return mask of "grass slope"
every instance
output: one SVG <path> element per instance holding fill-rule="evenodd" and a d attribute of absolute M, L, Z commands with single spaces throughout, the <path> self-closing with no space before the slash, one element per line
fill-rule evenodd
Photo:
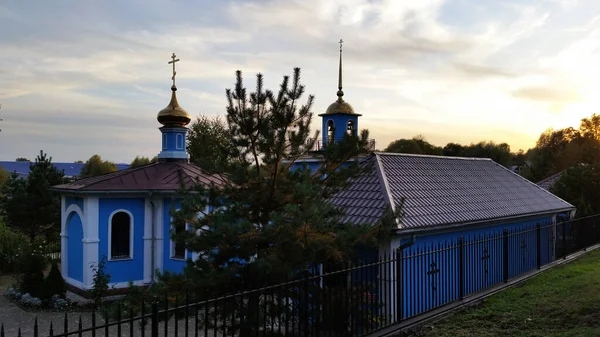
<path fill-rule="evenodd" d="M 553 269 L 539 275 L 518 286 L 507 289 L 485 300 L 481 303 L 434 323 L 423 327 L 418 331 L 407 336 L 434 336 L 438 337 L 449 336 L 479 337 L 492 336 L 600 336 L 600 249 L 588 254 L 573 262 Z"/>

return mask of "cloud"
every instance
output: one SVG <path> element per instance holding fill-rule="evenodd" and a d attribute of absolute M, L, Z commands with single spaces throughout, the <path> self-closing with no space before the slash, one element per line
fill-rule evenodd
<path fill-rule="evenodd" d="M 388 141 L 421 133 L 441 144 L 450 141 L 471 142 L 491 137 L 496 141 L 508 141 L 513 148 L 528 148 L 545 128 L 577 121 L 600 101 L 595 94 L 600 76 L 595 66 L 599 44 L 598 4 L 572 0 L 505 0 L 501 1 L 449 0 L 398 1 L 394 0 L 244 0 L 180 2 L 161 0 L 134 0 L 121 3 L 59 0 L 47 2 L 24 0 L 0 3 L 0 29 L 11 34 L 0 35 L 0 101 L 5 121 L 0 136 L 0 160 L 36 154 L 42 146 L 57 160 L 85 159 L 98 152 L 108 160 L 129 161 L 137 155 L 154 156 L 159 150 L 160 137 L 155 114 L 168 103 L 171 71 L 167 62 L 174 51 L 180 59 L 177 72 L 179 103 L 192 114 L 224 114 L 224 90 L 234 84 L 234 71 L 241 68 L 249 88 L 253 88 L 254 73 L 264 72 L 267 87 L 276 88 L 283 74 L 290 74 L 294 66 L 301 66 L 308 93 L 316 95 L 314 114 L 322 112 L 336 98 L 338 39 L 344 38 L 344 96 L 362 115 L 361 126 L 368 127 L 382 149 Z M 316 119 L 313 128 L 321 125 Z"/>
<path fill-rule="evenodd" d="M 537 86 L 539 87 L 529 87 L 521 88 L 516 90 L 512 93 L 515 97 L 544 102 L 557 102 L 566 103 L 580 100 L 582 98 L 580 93 L 569 88 L 559 87 Z"/>

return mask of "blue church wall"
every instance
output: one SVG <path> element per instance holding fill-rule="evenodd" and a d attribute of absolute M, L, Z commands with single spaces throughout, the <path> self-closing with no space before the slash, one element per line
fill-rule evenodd
<path fill-rule="evenodd" d="M 174 153 L 179 153 L 186 154 L 186 137 L 188 130 L 187 128 L 179 127 L 161 127 L 162 137 L 162 151 Z"/>
<path fill-rule="evenodd" d="M 500 283 L 504 282 L 504 259 L 508 258 L 508 280 L 537 268 L 538 258 L 538 250 L 537 246 L 538 234 L 537 225 L 540 224 L 540 264 L 544 265 L 554 260 L 556 256 L 551 215 L 515 222 L 475 228 L 466 228 L 450 232 L 429 234 L 421 237 L 417 236 L 413 245 L 403 251 L 401 278 L 400 282 L 403 284 L 403 318 L 411 317 L 457 300 L 462 296 L 466 296 L 483 290 Z M 409 239 L 403 239 L 400 244 L 409 242 Z M 463 244 L 461 248 L 459 241 L 462 236 Z M 459 280 L 464 282 L 461 290 Z M 505 240 L 504 229 L 508 231 Z M 507 241 L 508 251 L 504 246 Z"/>
<path fill-rule="evenodd" d="M 346 134 L 349 120 L 353 123 L 353 133 L 357 135 L 358 123 L 358 115 L 337 114 L 333 115 L 326 115 L 322 116 L 322 142 L 323 146 L 326 146 L 328 139 L 328 124 L 330 121 L 333 122 L 334 130 L 334 142 L 339 140 L 343 138 L 344 134 Z"/>
<path fill-rule="evenodd" d="M 84 202 L 82 198 L 78 197 L 65 197 L 65 209 L 72 205 L 72 204 L 76 204 L 83 212 L 84 206 Z"/>
<path fill-rule="evenodd" d="M 68 215 L 67 222 L 67 265 L 67 276 L 78 281 L 83 282 L 83 227 L 82 220 L 76 212 L 72 212 Z"/>
<path fill-rule="evenodd" d="M 182 273 L 187 261 L 181 259 L 172 257 L 171 250 L 171 209 L 178 209 L 181 205 L 181 200 L 178 199 L 164 198 L 164 207 L 163 222 L 164 226 L 163 231 L 163 250 L 164 254 L 163 259 L 163 270 L 175 273 Z M 186 252 L 186 258 L 190 259 L 192 256 L 191 252 Z"/>
<path fill-rule="evenodd" d="M 144 243 L 143 241 L 145 217 L 145 199 L 141 197 L 139 198 L 103 198 L 99 199 L 99 236 L 100 240 L 99 251 L 99 258 L 106 256 L 107 260 L 106 265 L 106 272 L 111 275 L 111 282 L 123 282 L 143 280 L 144 254 Z M 132 214 L 133 228 L 133 257 L 128 259 L 109 260 L 109 249 L 110 241 L 108 235 L 110 215 L 117 210 L 126 210 Z"/>

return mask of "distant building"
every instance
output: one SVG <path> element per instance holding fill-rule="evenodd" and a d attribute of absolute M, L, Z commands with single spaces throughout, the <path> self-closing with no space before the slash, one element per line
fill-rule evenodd
<path fill-rule="evenodd" d="M 536 183 L 539 186 L 544 189 L 549 191 L 560 178 L 565 171 L 561 171 Z"/>
<path fill-rule="evenodd" d="M 0 167 L 1 167 L 10 173 L 15 172 L 22 178 L 26 178 L 29 174 L 30 166 L 33 162 L 17 161 L 0 161 Z M 70 163 L 52 162 L 53 166 L 60 170 L 64 170 L 65 177 L 70 178 L 77 178 L 80 174 L 84 163 Z M 118 170 L 122 170 L 128 168 L 130 164 L 116 164 Z"/>

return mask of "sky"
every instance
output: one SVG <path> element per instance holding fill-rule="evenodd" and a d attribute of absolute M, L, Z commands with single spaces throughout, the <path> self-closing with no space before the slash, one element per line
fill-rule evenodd
<path fill-rule="evenodd" d="M 315 94 L 313 130 L 320 127 L 319 115 L 336 99 L 339 39 L 344 39 L 344 97 L 360 115 L 359 129 L 369 129 L 378 149 L 384 149 L 392 140 L 422 135 L 435 145 L 484 141 L 507 142 L 513 151 L 530 148 L 545 129 L 580 125 L 579 121 L 597 111 L 600 101 L 600 48 L 600 1 L 594 0 L 247 0 L 192 1 L 188 0 L 66 1 L 3 0 L 0 4 L 0 119 L 0 160 L 33 159 L 42 150 L 56 161 L 86 160 L 94 154 L 111 161 L 128 163 L 137 155 L 152 157 L 159 152 L 161 139 L 156 114 L 169 103 L 172 67 L 167 63 L 174 52 L 177 56 L 178 103 L 192 115 L 225 116 L 225 89 L 234 87 L 236 70 L 242 70 L 247 87 L 254 88 L 254 75 L 263 73 L 266 86 L 276 90 L 283 76 L 292 74 L 293 67 L 300 67 L 307 93 Z"/>

